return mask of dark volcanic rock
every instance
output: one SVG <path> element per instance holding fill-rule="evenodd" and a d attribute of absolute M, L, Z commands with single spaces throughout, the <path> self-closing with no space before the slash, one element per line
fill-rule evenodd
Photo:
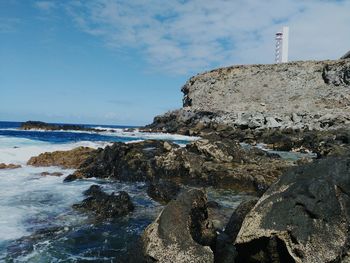
<path fill-rule="evenodd" d="M 102 190 L 101 186 L 97 185 L 91 185 L 93 186 L 89 186 L 91 187 L 82 193 L 86 196 L 94 196 L 99 195 L 102 191 Z"/>
<path fill-rule="evenodd" d="M 113 192 L 112 194 L 108 194 L 102 191 L 100 187 L 92 185 L 85 193 L 85 194 L 90 196 L 78 204 L 74 204 L 73 207 L 80 210 L 85 210 L 90 211 L 94 213 L 98 219 L 102 219 L 114 218 L 126 215 L 135 208 L 129 196 L 125 191 L 121 191 L 116 194 Z"/>
<path fill-rule="evenodd" d="M 57 176 L 58 177 L 64 175 L 62 173 L 58 172 L 51 172 L 53 173 L 47 172 L 43 172 L 39 174 L 42 176 Z"/>
<path fill-rule="evenodd" d="M 215 257 L 215 263 L 225 263 L 234 262 L 235 257 L 237 256 L 237 252 L 234 246 L 234 242 L 238 234 L 244 219 L 257 202 L 259 198 L 254 198 L 244 202 L 239 205 L 235 210 L 231 216 L 229 221 L 226 226 L 224 232 L 219 234 L 216 242 Z"/>
<path fill-rule="evenodd" d="M 169 180 L 185 184 L 218 186 L 260 193 L 266 190 L 268 186 L 276 180 L 281 174 L 284 169 L 291 164 L 261 150 L 255 149 L 245 149 L 235 141 L 227 139 L 211 138 L 211 140 L 201 140 L 190 143 L 184 148 L 172 143 L 160 141 L 145 141 L 138 143 L 130 144 L 116 143 L 96 153 L 82 164 L 80 168 L 72 175 L 66 178 L 67 181 L 85 177 L 94 177 L 111 178 L 124 181 L 145 181 L 152 182 L 160 179 Z"/>
<path fill-rule="evenodd" d="M 149 196 L 156 201 L 163 203 L 167 203 L 172 200 L 176 198 L 180 190 L 181 189 L 179 185 L 174 182 L 170 181 L 162 180 L 152 182 L 148 185 L 147 192 L 148 196 Z"/>
<path fill-rule="evenodd" d="M 57 124 L 51 124 L 39 121 L 28 121 L 21 124 L 20 129 L 24 130 L 28 130 L 35 129 L 52 131 L 57 130 L 71 130 L 90 131 L 101 132 L 107 130 L 100 129 L 88 128 L 81 125 L 75 125 L 65 124 L 61 125 Z"/>
<path fill-rule="evenodd" d="M 325 159 L 303 166 L 292 169 L 279 179 L 276 183 L 272 185 L 246 217 L 238 234 L 235 245 L 238 253 L 237 262 L 348 262 L 349 246 L 350 200 L 350 158 L 332 158 Z"/>
<path fill-rule="evenodd" d="M 177 199 L 170 202 L 164 209 L 155 221 L 155 222 L 148 226 L 144 232 L 142 239 L 143 240 L 145 257 L 147 262 L 157 262 L 161 263 L 176 262 L 204 262 L 214 262 L 214 258 L 213 253 L 209 246 L 212 245 L 216 237 L 215 229 L 212 227 L 212 223 L 208 220 L 207 203 L 207 199 L 203 191 L 192 189 L 181 193 Z"/>
<path fill-rule="evenodd" d="M 347 86 L 350 85 L 350 67 L 343 65 L 328 65 L 324 68 L 322 76 L 326 84 L 332 84 L 336 86 L 343 85 Z"/>

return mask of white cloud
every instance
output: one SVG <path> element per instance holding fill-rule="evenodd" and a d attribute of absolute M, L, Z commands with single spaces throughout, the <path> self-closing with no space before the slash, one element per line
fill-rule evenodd
<path fill-rule="evenodd" d="M 51 1 L 38 1 L 36 2 L 35 3 L 35 7 L 36 7 L 41 10 L 47 12 L 49 12 L 55 8 L 56 8 L 56 3 Z"/>
<path fill-rule="evenodd" d="M 168 1 L 159 0 L 97 0 L 85 2 L 74 1 L 66 8 L 81 29 L 94 36 L 102 38 L 107 46 L 121 50 L 134 50 L 143 55 L 153 69 L 173 73 L 188 74 L 218 66 L 249 63 L 273 63 L 274 33 L 285 24 L 290 25 L 290 52 L 292 60 L 319 59 L 333 59 L 337 58 L 350 49 L 350 14 L 350 1 L 300 0 L 177 0 Z"/>

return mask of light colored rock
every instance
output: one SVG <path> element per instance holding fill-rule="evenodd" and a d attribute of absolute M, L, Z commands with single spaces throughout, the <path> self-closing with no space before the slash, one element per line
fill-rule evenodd
<path fill-rule="evenodd" d="M 167 205 L 154 222 L 147 227 L 143 234 L 142 238 L 145 258 L 156 262 L 161 263 L 185 263 L 189 262 L 196 263 L 210 263 L 214 262 L 214 254 L 208 246 L 201 245 L 194 240 L 193 233 L 191 229 L 193 222 L 196 224 L 210 225 L 209 222 L 201 222 L 207 220 L 203 217 L 207 208 L 206 206 L 207 200 L 203 191 L 192 189 L 182 194 L 176 199 L 172 201 Z M 201 231 L 200 228 L 194 231 Z"/>
<path fill-rule="evenodd" d="M 269 128 L 276 128 L 281 127 L 281 124 L 278 122 L 277 122 L 275 118 L 271 117 L 266 117 L 266 127 Z"/>
<path fill-rule="evenodd" d="M 337 60 L 335 61 L 314 61 L 296 62 L 268 65 L 247 65 L 222 68 L 196 75 L 189 80 L 182 89 L 184 93 L 184 105 L 186 110 L 199 111 L 206 111 L 216 113 L 221 117 L 215 117 L 212 121 L 221 121 L 225 118 L 225 123 L 231 123 L 237 126 L 246 126 L 250 128 L 259 128 L 287 126 L 289 121 L 304 124 L 299 126 L 308 127 L 312 120 L 313 115 L 343 116 L 346 120 L 350 120 L 350 60 Z M 310 126 L 323 129 L 344 126 L 347 121 L 337 121 L 332 125 L 312 125 Z M 265 127 L 260 121 L 260 117 L 256 118 L 261 113 L 271 121 Z M 279 125 L 270 118 L 275 118 Z"/>

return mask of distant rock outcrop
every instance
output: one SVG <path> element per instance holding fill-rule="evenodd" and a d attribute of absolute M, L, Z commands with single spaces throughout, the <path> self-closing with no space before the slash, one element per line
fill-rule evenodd
<path fill-rule="evenodd" d="M 34 129 L 39 130 L 53 131 L 58 130 L 72 130 L 77 131 L 75 130 L 82 131 L 90 131 L 101 132 L 106 130 L 101 129 L 97 129 L 85 127 L 83 125 L 63 124 L 51 124 L 39 121 L 28 121 L 21 124 L 20 129 L 25 130 L 30 130 Z"/>

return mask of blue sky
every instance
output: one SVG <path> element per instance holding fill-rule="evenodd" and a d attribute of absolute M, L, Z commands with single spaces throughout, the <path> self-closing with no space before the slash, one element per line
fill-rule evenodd
<path fill-rule="evenodd" d="M 327 59 L 337 59 L 350 48 L 349 23 L 350 1 L 300 0 L 215 0 L 168 0 L 93 0 L 80 1 L 76 0 L 47 1 L 31 0 L 0 0 L 0 120 L 13 120 L 24 121 L 30 119 L 56 122 L 141 125 L 151 122 L 155 115 L 181 107 L 181 87 L 191 75 L 217 67 L 238 64 L 273 63 L 274 33 L 285 24 L 290 25 L 290 60 Z"/>

